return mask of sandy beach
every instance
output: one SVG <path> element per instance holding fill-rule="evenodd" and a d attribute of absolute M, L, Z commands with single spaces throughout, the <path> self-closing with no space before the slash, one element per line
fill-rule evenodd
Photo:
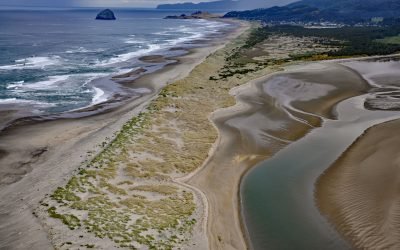
<path fill-rule="evenodd" d="M 109 112 L 79 119 L 63 119 L 10 127 L 1 133 L 0 138 L 1 157 L 0 161 L 1 169 L 1 186 L 2 184 L 0 211 L 1 222 L 0 230 L 1 248 L 14 249 L 51 249 L 54 245 L 52 238 L 42 221 L 38 220 L 35 210 L 40 201 L 59 186 L 65 184 L 78 170 L 82 163 L 91 161 L 94 156 L 103 150 L 104 143 L 109 143 L 125 123 L 137 115 L 149 105 L 163 87 L 170 83 L 186 77 L 191 71 L 209 55 L 223 46 L 227 42 L 241 33 L 248 26 L 244 26 L 228 36 L 225 42 L 219 42 L 203 48 L 194 49 L 187 55 L 177 58 L 178 62 L 168 66 L 152 74 L 144 76 L 132 83 L 135 86 L 145 86 L 152 89 L 152 93 L 147 94 Z"/>
<path fill-rule="evenodd" d="M 316 192 L 316 198 L 321 211 L 344 237 L 357 249 L 395 249 L 399 248 L 398 205 L 398 151 L 399 139 L 396 132 L 399 127 L 399 119 L 377 125 L 364 132 L 318 180 Z M 398 88 L 398 60 L 388 60 L 376 58 L 375 59 L 350 62 L 345 64 L 359 71 L 363 76 L 375 88 L 364 104 L 365 108 L 379 112 L 397 110 L 397 102 L 395 98 Z"/>
<path fill-rule="evenodd" d="M 206 46 L 189 50 L 186 55 L 174 58 L 152 55 L 140 58 L 142 62 L 157 63 L 175 60 L 163 68 L 134 80 L 129 79 L 148 72 L 141 68 L 111 78 L 127 87 L 144 88 L 148 90 L 120 105 L 108 106 L 105 112 L 98 112 L 98 106 L 81 111 L 92 115 L 21 121 L 0 132 L 0 249 L 86 249 L 148 248 L 163 249 L 245 249 L 253 247 L 244 220 L 240 196 L 242 179 L 257 164 L 271 158 L 277 153 L 300 140 L 328 121 L 338 120 L 337 105 L 350 98 L 370 93 L 365 106 L 373 110 L 396 110 L 397 86 L 392 86 L 398 76 L 382 77 L 389 72 L 385 66 L 373 76 L 369 72 L 378 65 L 354 61 L 301 62 L 274 63 L 266 67 L 257 60 L 282 59 L 289 58 L 294 46 L 298 49 L 314 48 L 313 39 L 304 39 L 287 36 L 275 36 L 240 55 L 239 62 L 228 59 L 244 46 L 253 25 L 239 21 L 237 30 L 225 35 L 223 42 L 215 40 Z M 396 168 L 395 150 L 386 151 L 386 147 L 394 149 L 398 138 L 391 136 L 398 125 L 397 121 L 368 130 L 319 180 L 316 195 L 321 211 L 339 231 L 359 248 L 391 247 L 397 244 L 396 217 L 395 192 L 385 193 L 387 189 L 397 186 L 397 177 L 389 174 Z M 389 156 L 393 158 L 385 170 L 376 168 L 376 163 Z M 333 49 L 328 46 L 318 46 L 317 53 Z M 377 90 L 385 85 L 391 86 L 384 94 Z M 377 226 L 371 229 L 368 224 L 373 218 Z M 367 212 L 375 209 L 377 213 L 366 216 Z M 397 68 L 397 64 L 390 67 L 392 74 Z M 241 60 L 251 61 L 243 66 Z M 363 172 L 364 162 L 369 169 Z M 367 195 L 361 191 L 372 189 Z M 375 173 L 382 178 L 375 179 Z"/>
<path fill-rule="evenodd" d="M 334 224 L 338 229 L 357 249 L 397 249 L 399 245 L 398 208 L 398 157 L 397 147 L 400 142 L 396 132 L 400 124 L 397 120 L 378 125 L 366 131 L 342 156 L 319 180 L 316 195 L 320 209 Z"/>
<path fill-rule="evenodd" d="M 108 199 L 126 199 L 124 192 L 154 200 L 154 187 L 161 185 L 175 186 L 181 195 L 190 190 L 194 197 L 186 200 L 185 204 L 195 204 L 196 209 L 189 219 L 197 221 L 193 229 L 193 234 L 185 244 L 187 248 L 236 249 L 246 248 L 238 198 L 240 181 L 244 173 L 258 162 L 272 155 L 288 144 L 302 137 L 311 129 L 320 124 L 321 116 L 334 117 L 330 106 L 349 96 L 360 94 L 362 90 L 348 86 L 343 82 L 332 83 L 335 87 L 305 85 L 298 89 L 298 82 L 283 83 L 288 89 L 279 88 L 279 83 L 269 90 L 261 84 L 271 78 L 270 74 L 285 69 L 279 66 L 268 67 L 246 75 L 239 74 L 226 80 L 215 80 L 211 77 L 218 74 L 226 61 L 226 56 L 243 44 L 248 35 L 244 35 L 222 48 L 224 44 L 218 44 L 210 48 L 199 49 L 179 59 L 179 63 L 168 66 L 154 74 L 147 75 L 133 82 L 132 85 L 150 87 L 155 91 L 108 113 L 87 118 L 58 120 L 21 127 L 10 127 L 3 135 L 2 142 L 8 143 L 2 160 L 11 166 L 19 165 L 19 172 L 11 172 L 18 168 L 13 167 L 4 173 L 4 217 L 7 221 L 1 235 L 7 236 L 8 241 L 4 241 L 5 246 L 15 246 L 14 241 L 21 242 L 21 246 L 66 248 L 71 241 L 76 247 L 97 243 L 112 249 L 119 240 L 109 236 L 114 242 L 105 239 L 101 241 L 81 230 L 71 231 L 59 221 L 48 217 L 48 207 L 72 213 L 71 218 L 82 215 L 82 211 L 75 211 L 68 201 L 62 199 L 61 207 L 49 194 L 55 189 L 67 183 L 68 193 L 72 180 L 84 170 L 98 173 L 92 159 L 118 163 L 121 167 L 111 167 L 106 169 L 113 179 L 99 179 L 98 188 L 105 189 L 104 197 Z M 123 140 L 121 145 L 114 137 L 123 125 L 132 123 L 131 118 L 143 113 L 146 125 L 135 140 Z M 299 40 L 288 37 L 286 47 L 276 50 L 268 48 L 282 56 L 289 55 L 291 43 L 298 44 Z M 152 168 L 151 172 L 141 166 L 159 165 L 161 161 L 167 164 L 167 168 Z M 328 105 L 315 105 L 316 100 L 307 93 L 317 90 L 319 102 Z M 232 34 L 231 39 L 243 33 L 249 26 L 245 25 Z M 12 207 L 22 203 L 27 205 L 22 211 L 12 212 Z M 315 64 L 305 66 L 303 72 L 312 67 L 327 69 L 331 68 Z M 159 96 L 155 95 L 163 86 L 174 81 Z M 128 156 L 118 156 L 120 151 L 137 152 Z M 83 189 L 87 178 L 85 173 L 79 184 Z M 123 130 L 117 134 L 117 139 L 131 132 Z M 293 72 L 303 78 L 313 78 L 305 73 Z M 30 139 L 21 146 L 20 140 L 24 139 L 28 134 Z M 288 99 L 297 103 L 288 108 Z M 109 193 L 110 189 L 117 191 L 124 190 L 119 193 Z M 21 192 L 34 183 L 34 188 Z M 309 46 L 310 41 L 305 41 L 304 46 Z M 145 114 L 151 109 L 151 117 Z M 137 192 L 137 188 L 149 190 Z M 327 75 L 336 73 L 326 70 Z M 199 64 L 206 56 L 207 60 Z M 66 216 L 57 212 L 57 216 Z M 130 204 L 127 199 L 124 204 Z"/>
<path fill-rule="evenodd" d="M 214 147 L 213 153 L 201 170 L 190 179 L 188 183 L 197 187 L 205 193 L 209 203 L 208 233 L 210 244 L 210 249 L 245 249 L 248 245 L 242 235 L 245 229 L 241 224 L 239 193 L 239 185 L 244 174 L 256 164 L 270 157 L 283 148 L 302 137 L 314 128 L 321 124 L 321 119 L 335 117 L 333 110 L 336 104 L 342 100 L 361 94 L 368 88 L 364 80 L 350 70 L 334 64 L 323 64 L 313 63 L 289 67 L 287 73 L 277 73 L 268 75 L 236 88 L 231 91 L 237 102 L 235 106 L 215 112 L 211 118 L 219 132 L 219 138 Z M 312 82 L 318 77 L 322 77 L 323 86 Z M 332 75 L 337 75 L 339 71 L 343 77 L 333 80 Z M 350 78 L 354 82 L 350 87 L 347 83 Z M 301 79 L 302 83 L 292 79 Z"/>

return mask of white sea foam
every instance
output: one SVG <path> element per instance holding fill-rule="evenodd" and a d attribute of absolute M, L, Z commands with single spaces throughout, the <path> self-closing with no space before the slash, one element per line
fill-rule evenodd
<path fill-rule="evenodd" d="M 156 32 L 152 34 L 157 35 L 165 36 L 170 35 L 171 35 L 171 32 L 167 31 L 162 31 L 160 32 Z"/>
<path fill-rule="evenodd" d="M 145 41 L 132 38 L 127 38 L 129 39 L 125 39 L 124 43 L 129 44 L 144 44 L 147 42 Z"/>
<path fill-rule="evenodd" d="M 95 87 L 93 87 L 94 93 L 94 95 L 92 99 L 92 105 L 98 104 L 103 102 L 107 101 L 107 96 L 106 96 L 104 91 L 99 88 Z"/>
<path fill-rule="evenodd" d="M 79 48 L 73 50 L 69 50 L 64 53 L 70 54 L 81 53 L 95 53 L 104 51 L 105 50 L 100 48 L 98 49 L 90 50 L 83 47 L 79 47 Z"/>
<path fill-rule="evenodd" d="M 142 67 L 136 67 L 134 68 L 127 68 L 117 69 L 119 70 L 115 72 L 111 75 L 113 76 L 117 76 L 126 74 L 140 69 Z"/>
<path fill-rule="evenodd" d="M 49 66 L 58 64 L 60 61 L 60 57 L 58 56 L 53 56 L 51 57 L 32 57 L 23 59 L 15 60 L 16 64 L 0 66 L 0 70 L 9 70 L 28 69 L 43 69 Z"/>
<path fill-rule="evenodd" d="M 105 66 L 114 64 L 122 62 L 127 61 L 130 59 L 142 56 L 158 50 L 162 48 L 161 45 L 155 44 L 151 44 L 145 49 L 141 49 L 136 51 L 123 54 L 117 56 L 108 60 L 100 62 L 98 65 L 99 66 Z"/>
<path fill-rule="evenodd" d="M 30 101 L 26 100 L 20 100 L 16 98 L 9 98 L 5 99 L 0 99 L 0 104 L 9 104 L 22 103 L 26 103 Z"/>
<path fill-rule="evenodd" d="M 56 105 L 54 104 L 49 103 L 23 99 L 11 98 L 7 98 L 5 99 L 0 99 L 0 105 L 11 105 L 9 104 L 16 105 L 30 105 L 38 107 L 51 107 Z"/>
<path fill-rule="evenodd" d="M 168 40 L 170 46 L 171 45 L 176 45 L 191 41 L 193 41 L 193 40 L 202 38 L 204 36 L 203 34 L 199 34 L 193 33 L 193 35 L 185 37 L 177 38 L 179 39 Z"/>
<path fill-rule="evenodd" d="M 17 82 L 13 82 L 8 84 L 6 88 L 7 89 L 16 89 L 23 86 L 23 85 L 25 81 L 19 81 Z"/>
<path fill-rule="evenodd" d="M 85 82 L 80 86 L 84 87 L 85 86 L 94 80 L 98 78 L 105 77 L 105 76 L 109 76 L 109 73 L 94 73 L 96 74 L 90 73 L 86 73 L 88 74 L 84 74 L 72 75 L 75 77 L 85 77 Z"/>
<path fill-rule="evenodd" d="M 154 33 L 156 35 L 171 36 L 175 36 L 179 35 L 179 37 L 175 39 L 166 40 L 164 44 L 152 44 L 148 45 L 148 48 L 142 49 L 136 51 L 123 54 L 117 56 L 107 60 L 98 62 L 97 65 L 100 66 L 107 66 L 118 63 L 126 61 L 133 58 L 142 56 L 161 49 L 166 48 L 187 42 L 202 38 L 208 34 L 216 33 L 221 28 L 229 25 L 224 23 L 208 21 L 204 20 L 191 20 L 196 25 L 181 25 L 175 28 L 167 28 L 166 30 Z M 129 44 L 146 44 L 147 42 L 138 38 L 134 35 L 129 35 L 129 38 L 125 39 L 124 43 Z M 202 26 L 195 27 L 199 25 Z"/>
<path fill-rule="evenodd" d="M 70 76 L 71 75 L 61 75 L 59 76 L 49 76 L 47 80 L 37 82 L 33 83 L 26 83 L 21 86 L 19 86 L 19 88 L 36 89 L 34 90 L 47 89 L 54 87 L 56 87 L 56 84 L 66 81 Z"/>
<path fill-rule="evenodd" d="M 191 41 L 198 39 L 201 39 L 208 35 L 213 34 L 218 32 L 221 28 L 229 26 L 229 24 L 204 20 L 190 20 L 198 25 L 199 23 L 203 27 L 193 27 L 185 25 L 182 25 L 176 28 L 170 28 L 166 31 L 156 33 L 154 34 L 161 35 L 175 35 L 179 33 L 183 33 L 186 34 L 176 39 L 167 40 L 169 45 L 176 45 Z"/>

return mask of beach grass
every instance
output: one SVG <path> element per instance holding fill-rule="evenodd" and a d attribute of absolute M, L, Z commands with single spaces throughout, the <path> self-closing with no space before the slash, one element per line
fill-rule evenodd
<path fill-rule="evenodd" d="M 375 40 L 378 42 L 386 44 L 392 44 L 399 45 L 400 43 L 400 36 L 393 36 L 389 37 L 384 37 L 386 38 Z"/>
<path fill-rule="evenodd" d="M 234 105 L 236 100 L 228 93 L 234 87 L 276 70 L 285 60 L 260 61 L 250 56 L 250 47 L 246 46 L 250 32 L 247 31 L 224 48 L 207 57 L 205 61 L 194 69 L 189 76 L 165 87 L 143 112 L 126 123 L 111 142 L 103 144 L 104 148 L 89 164 L 81 167 L 79 172 L 71 178 L 66 186 L 57 188 L 51 196 L 43 201 L 42 206 L 50 218 L 58 220 L 71 230 L 71 235 L 80 235 L 84 232 L 98 238 L 111 240 L 116 246 L 130 248 L 169 249 L 182 247 L 191 239 L 194 228 L 199 222 L 202 215 L 201 201 L 193 191 L 175 180 L 189 174 L 201 167 L 218 136 L 217 131 L 209 120 L 210 114 L 216 110 Z M 261 53 L 265 48 L 258 44 L 253 46 Z M 91 247 L 94 242 L 87 242 Z M 63 242 L 56 247 L 67 244 Z"/>
<path fill-rule="evenodd" d="M 173 181 L 174 178 L 183 176 L 192 172 L 201 166 L 218 135 L 207 116 L 216 109 L 233 105 L 235 100 L 228 94 L 229 89 L 237 85 L 229 82 L 216 83 L 206 77 L 220 69 L 220 61 L 224 61 L 223 52 L 217 52 L 195 69 L 189 77 L 172 84 L 163 89 L 155 100 L 150 103 L 146 110 L 126 123 L 110 144 L 104 144 L 104 149 L 87 166 L 83 166 L 77 175 L 73 176 L 65 187 L 58 187 L 47 201 L 42 203 L 52 207 L 47 211 L 51 218 L 58 219 L 73 231 L 78 229 L 102 239 L 111 239 L 118 247 L 160 249 L 171 249 L 186 243 L 191 236 L 194 225 L 199 221 L 198 205 L 193 191 Z"/>

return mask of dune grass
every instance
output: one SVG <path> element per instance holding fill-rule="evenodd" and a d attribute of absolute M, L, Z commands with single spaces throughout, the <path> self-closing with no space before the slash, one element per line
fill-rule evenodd
<path fill-rule="evenodd" d="M 96 248 L 96 242 L 82 242 L 86 237 L 79 237 L 85 234 L 112 241 L 115 246 L 133 249 L 169 249 L 182 247 L 190 240 L 201 215 L 202 210 L 193 191 L 175 182 L 175 178 L 184 176 L 201 167 L 218 135 L 215 129 L 209 120 L 209 116 L 214 110 L 235 105 L 234 98 L 229 94 L 229 90 L 272 71 L 266 66 L 240 65 L 240 69 L 251 68 L 252 70 L 234 73 L 222 78 L 212 76 L 217 76 L 233 63 L 239 63 L 238 58 L 233 61 L 228 58 L 237 52 L 241 53 L 249 33 L 247 32 L 224 48 L 211 55 L 201 64 L 194 69 L 189 76 L 165 87 L 143 112 L 126 123 L 111 142 L 103 144 L 104 148 L 89 164 L 81 167 L 79 173 L 73 176 L 65 186 L 57 188 L 52 195 L 40 203 L 50 219 L 50 223 L 60 226 L 60 221 L 69 229 L 67 242 L 72 242 L 72 247 L 78 247 L 86 244 Z M 66 245 L 66 242 L 54 242 L 56 248 Z M 52 234 L 63 234 L 63 231 L 56 231 Z M 75 239 L 79 239 L 79 243 L 75 243 Z"/>

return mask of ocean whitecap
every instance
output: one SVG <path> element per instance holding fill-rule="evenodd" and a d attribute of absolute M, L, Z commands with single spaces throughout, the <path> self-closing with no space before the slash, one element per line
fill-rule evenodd
<path fill-rule="evenodd" d="M 0 66 L 0 70 L 10 70 L 31 69 L 43 69 L 49 66 L 55 65 L 60 63 L 60 59 L 62 59 L 58 56 L 54 56 L 50 57 L 32 57 L 21 59 L 15 60 L 15 64 L 10 65 L 6 65 Z"/>

